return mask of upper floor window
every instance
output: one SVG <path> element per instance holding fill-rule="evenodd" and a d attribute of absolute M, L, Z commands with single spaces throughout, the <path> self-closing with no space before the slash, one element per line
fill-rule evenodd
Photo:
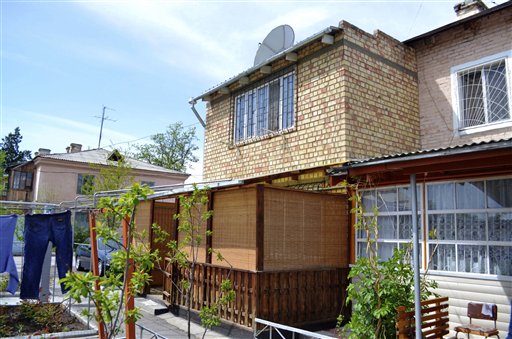
<path fill-rule="evenodd" d="M 462 65 L 456 67 L 452 69 L 452 75 L 454 76 L 456 92 L 456 107 L 458 130 L 463 130 L 470 133 L 473 130 L 477 131 L 494 127 L 502 127 L 502 123 L 508 123 L 512 122 L 511 115 L 511 90 L 509 65 L 510 53 L 501 54 L 489 57 L 474 63 Z"/>
<path fill-rule="evenodd" d="M 13 177 L 12 188 L 16 190 L 20 190 L 31 189 L 32 187 L 32 180 L 33 176 L 32 172 L 28 172 L 14 171 L 13 173 Z"/>
<path fill-rule="evenodd" d="M 238 142 L 258 136 L 264 135 L 289 128 L 294 125 L 294 87 L 295 73 L 291 72 L 265 83 L 260 86 L 242 93 L 235 97 L 234 134 L 234 141 Z"/>
<path fill-rule="evenodd" d="M 93 188 L 94 184 L 94 180 L 95 176 L 90 174 L 78 174 L 77 187 L 77 194 L 90 194 Z"/>

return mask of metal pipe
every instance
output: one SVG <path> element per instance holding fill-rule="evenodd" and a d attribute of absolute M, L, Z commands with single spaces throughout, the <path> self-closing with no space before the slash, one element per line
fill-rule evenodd
<path fill-rule="evenodd" d="M 410 186 L 412 198 L 412 217 L 413 239 L 413 257 L 414 279 L 414 288 L 415 310 L 415 332 L 416 338 L 422 338 L 421 325 L 422 324 L 421 317 L 421 299 L 420 290 L 419 247 L 418 241 L 419 237 L 419 233 L 417 219 L 417 213 L 418 209 L 417 202 L 416 177 L 416 174 L 410 174 Z"/>
<path fill-rule="evenodd" d="M 204 121 L 195 108 L 196 101 L 192 99 L 189 102 L 190 106 L 191 104 L 191 109 L 202 126 L 204 129 L 206 126 L 206 125 Z"/>

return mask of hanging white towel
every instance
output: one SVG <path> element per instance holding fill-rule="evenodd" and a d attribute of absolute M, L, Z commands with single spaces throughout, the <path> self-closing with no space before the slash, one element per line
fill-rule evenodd
<path fill-rule="evenodd" d="M 485 303 L 482 305 L 482 309 L 481 313 L 484 315 L 491 317 L 493 316 L 493 308 L 494 304 L 489 303 Z"/>

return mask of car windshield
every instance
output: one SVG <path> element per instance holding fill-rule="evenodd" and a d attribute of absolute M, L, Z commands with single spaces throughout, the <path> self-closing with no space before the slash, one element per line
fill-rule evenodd
<path fill-rule="evenodd" d="M 104 251 L 111 251 L 118 250 L 120 247 L 120 245 L 114 241 L 112 240 L 108 240 L 106 244 L 100 239 L 98 239 L 98 249 Z"/>

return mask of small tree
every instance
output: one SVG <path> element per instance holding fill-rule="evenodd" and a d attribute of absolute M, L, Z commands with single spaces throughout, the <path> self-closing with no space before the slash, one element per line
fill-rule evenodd
<path fill-rule="evenodd" d="M 353 306 L 351 319 L 346 326 L 350 331 L 349 338 L 353 339 L 366 338 L 394 338 L 396 334 L 395 325 L 398 305 L 410 308 L 414 305 L 414 272 L 411 263 L 411 244 L 395 250 L 391 258 L 385 261 L 378 257 L 378 226 L 377 219 L 378 211 L 375 206 L 372 217 L 366 216 L 362 202 L 361 196 L 357 191 L 357 184 L 351 185 L 345 182 L 343 186 L 354 193 L 350 199 L 355 202 L 356 207 L 350 211 L 356 216 L 355 230 L 364 232 L 366 236 L 366 257 L 359 257 L 351 269 L 348 277 L 353 279 L 347 290 L 347 303 L 352 302 Z M 433 295 L 431 289 L 436 287 L 436 282 L 427 280 L 424 275 L 421 284 L 421 295 L 423 300 Z M 339 326 L 344 319 L 340 315 Z"/>
<path fill-rule="evenodd" d="M 204 236 L 212 236 L 212 231 L 202 231 L 202 226 L 212 217 L 213 211 L 207 209 L 208 203 L 208 188 L 200 189 L 194 184 L 192 194 L 181 196 L 179 200 L 180 206 L 180 213 L 174 216 L 179 220 L 178 232 L 181 234 L 181 241 L 172 240 L 169 244 L 171 262 L 177 265 L 185 271 L 185 277 L 175 286 L 186 298 L 187 315 L 188 325 L 188 337 L 191 337 L 190 327 L 191 319 L 191 302 L 193 298 L 193 283 L 198 259 L 199 249 L 202 245 Z M 202 307 L 199 314 L 204 329 L 203 338 L 209 329 L 220 324 L 220 319 L 219 315 L 220 308 L 227 305 L 234 300 L 235 294 L 229 279 L 225 279 L 221 282 L 219 298 L 212 305 Z M 220 253 L 209 247 L 208 251 L 216 255 L 218 260 L 225 260 Z"/>
<path fill-rule="evenodd" d="M 194 127 L 186 129 L 181 121 L 168 126 L 165 132 L 151 136 L 152 143 L 134 146 L 136 150 L 133 155 L 136 158 L 158 166 L 177 171 L 185 171 L 187 167 L 190 163 L 195 163 L 199 159 L 192 153 L 199 148 L 195 143 L 197 140 Z"/>
<path fill-rule="evenodd" d="M 98 174 L 94 176 L 94 180 L 84 183 L 82 191 L 85 195 L 91 195 L 97 192 L 124 189 L 130 186 L 134 181 L 132 166 L 126 161 L 124 157 L 120 157 L 118 161 L 107 160 L 107 166 L 103 166 L 94 164 L 90 164 L 91 169 L 98 171 Z"/>
<path fill-rule="evenodd" d="M 110 264 L 110 268 L 102 277 L 96 277 L 90 272 L 84 274 L 69 272 L 61 282 L 69 289 L 68 294 L 71 298 L 79 302 L 84 298 L 89 297 L 99 311 L 96 315 L 97 321 L 105 324 L 106 337 L 110 339 L 115 337 L 119 332 L 122 325 L 121 315 L 126 301 L 123 293 L 129 288 L 131 297 L 143 292 L 144 287 L 150 280 L 149 273 L 159 259 L 157 251 L 151 251 L 148 243 L 144 241 L 146 234 L 137 232 L 134 223 L 137 205 L 153 192 L 147 187 L 135 183 L 129 191 L 118 197 L 110 198 L 101 198 L 98 208 L 102 209 L 104 214 L 118 220 L 129 217 L 127 246 L 124 246 L 118 229 L 119 225 L 97 222 L 96 229 L 97 235 L 105 242 L 113 241 L 122 247 L 122 250 L 114 253 Z M 140 310 L 136 308 L 128 313 L 126 321 L 135 321 L 141 317 Z M 133 272 L 131 280 L 127 280 L 129 267 L 132 263 L 138 269 Z M 95 290 L 95 284 L 98 279 L 101 290 Z M 87 316 L 94 316 L 85 309 L 82 313 Z"/>

